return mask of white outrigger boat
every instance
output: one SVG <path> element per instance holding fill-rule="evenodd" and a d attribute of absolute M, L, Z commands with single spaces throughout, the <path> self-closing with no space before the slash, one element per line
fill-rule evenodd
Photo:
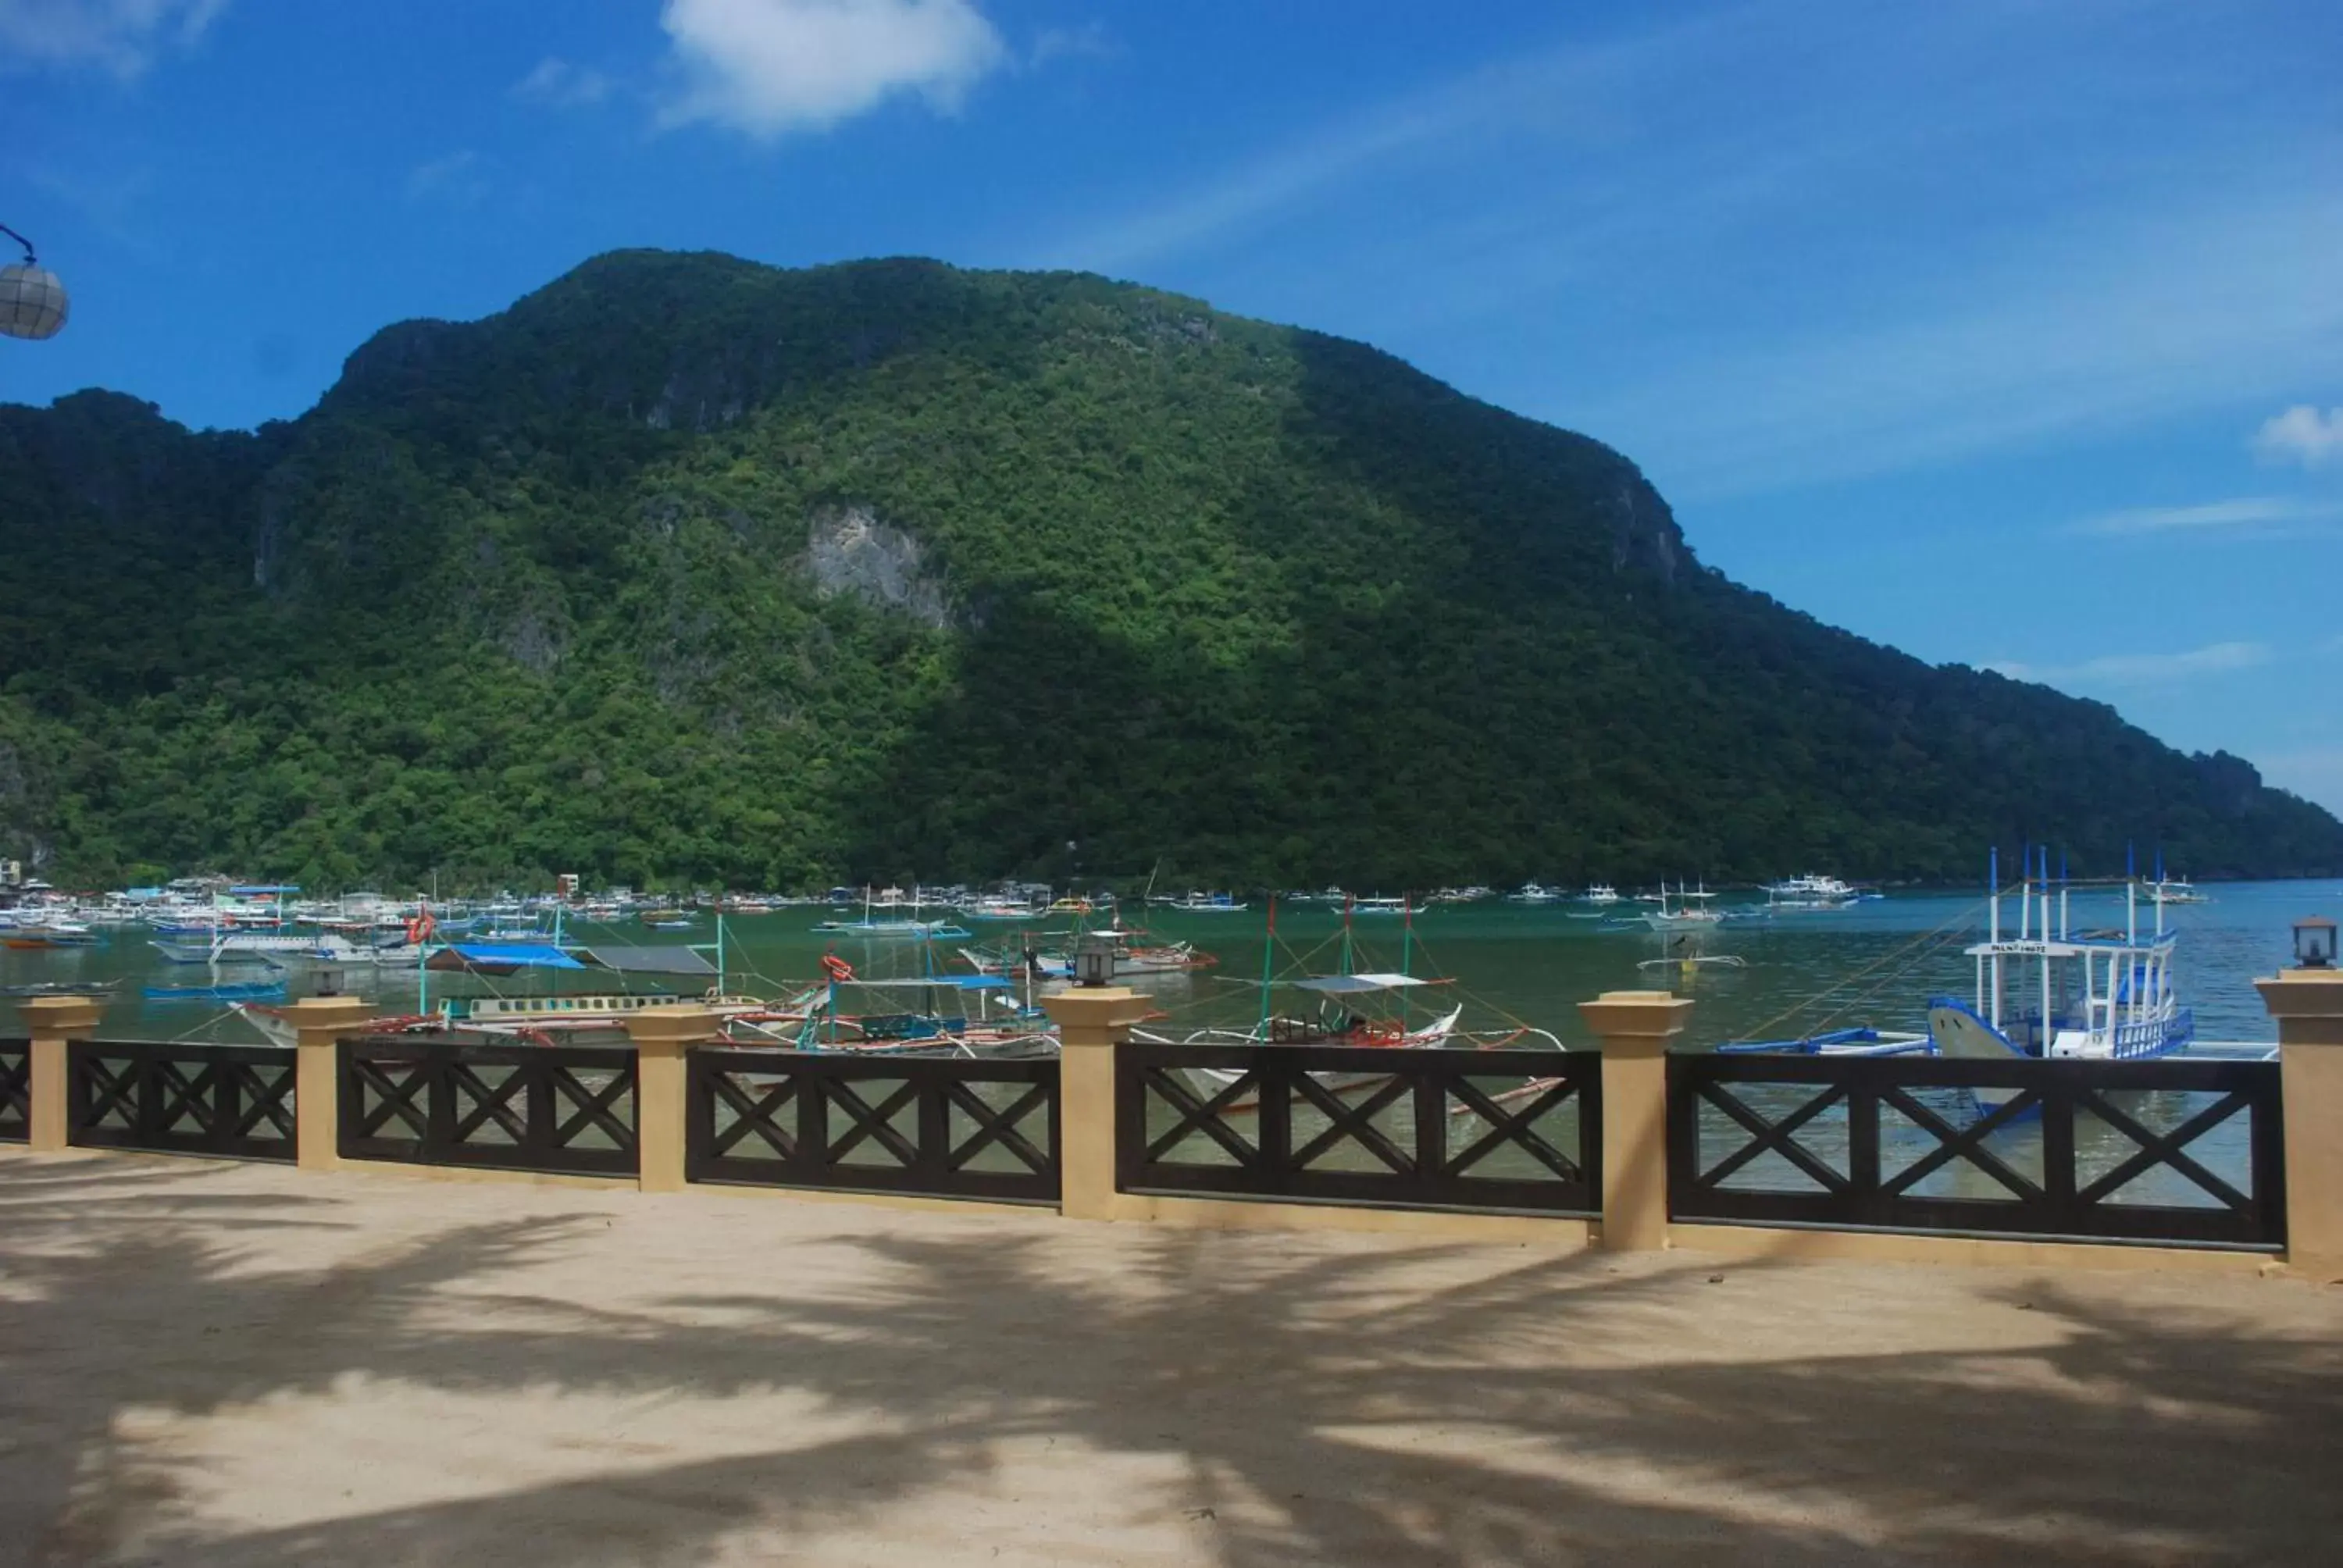
<path fill-rule="evenodd" d="M 969 939 L 972 933 L 966 928 L 948 920 L 923 919 L 924 905 L 918 890 L 907 900 L 899 889 L 890 888 L 876 895 L 866 886 L 861 920 L 831 919 L 818 922 L 810 930 L 817 934 L 879 940 L 954 940 Z M 910 918 L 895 917 L 880 918 L 880 910 L 911 910 Z"/>
<path fill-rule="evenodd" d="M 1653 929 L 1663 931 L 1711 930 L 1722 923 L 1725 917 L 1705 901 L 1717 896 L 1703 888 L 1696 890 L 1683 890 L 1679 884 L 1675 891 L 1676 905 L 1671 909 L 1667 887 L 1664 883 L 1660 889 L 1658 907 L 1642 917 Z"/>
<path fill-rule="evenodd" d="M 1842 879 L 1826 874 L 1808 873 L 1789 878 L 1767 887 L 1768 909 L 1793 910 L 1835 910 L 1852 906 L 1859 899 L 1858 890 Z"/>
<path fill-rule="evenodd" d="M 2062 881 L 2054 897 L 2045 849 L 2038 868 L 2028 866 L 2016 891 L 2020 913 L 2014 936 L 2005 926 L 1996 851 L 1992 859 L 1987 939 L 1963 950 L 1976 967 L 1973 999 L 1940 996 L 1928 1000 L 1925 1035 L 1851 1028 L 1796 1040 L 1735 1042 L 1719 1048 L 1725 1051 L 1864 1056 L 1920 1054 L 1988 1062 L 2046 1060 L 2137 1060 L 2186 1051 L 2195 1040 L 2194 1014 L 2179 1001 L 2174 978 L 2175 935 L 2165 929 L 2162 900 L 2154 900 L 2153 930 L 2140 931 L 2140 884 L 2127 879 L 2125 930 L 2074 931 L 2068 893 Z M 1993 1111 L 2021 1091 L 2011 1086 L 1977 1086 L 1969 1091 L 1980 1109 Z"/>
<path fill-rule="evenodd" d="M 1929 1036 L 1936 1050 L 1945 1056 L 1974 1060 L 2143 1060 L 2186 1051 L 2195 1038 L 2194 1012 L 2180 1003 L 2173 979 L 2176 936 L 2165 930 L 2163 898 L 2154 900 L 2154 930 L 2144 937 L 2139 929 L 2139 885 L 2127 881 L 2127 920 L 2124 931 L 2073 933 L 2067 892 L 2062 885 L 2054 903 L 2045 850 L 2037 884 L 2029 867 L 2019 886 L 2019 929 L 2014 939 L 2003 931 L 2000 891 L 1994 890 L 1987 941 L 1966 950 L 1977 967 L 1974 1004 L 1947 997 L 1932 998 L 1928 1010 Z M 1979 1091 L 1979 1101 L 1989 1106 L 2007 1099 L 2014 1091 Z"/>

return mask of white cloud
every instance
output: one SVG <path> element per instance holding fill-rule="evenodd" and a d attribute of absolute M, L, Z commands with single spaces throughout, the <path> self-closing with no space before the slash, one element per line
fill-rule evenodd
<path fill-rule="evenodd" d="M 0 0 L 0 67 L 96 67 L 128 80 L 145 72 L 163 48 L 192 46 L 226 7 L 228 0 Z"/>
<path fill-rule="evenodd" d="M 2283 497 L 2260 497 L 2193 505 L 2127 509 L 2089 518 L 2069 526 L 2066 532 L 2081 535 L 2116 537 L 2229 531 L 2259 538 L 2269 538 L 2273 526 L 2313 521 L 2343 515 L 2343 505 L 2312 503 Z"/>
<path fill-rule="evenodd" d="M 1060 58 L 1075 57 L 1111 58 L 1121 52 L 1104 23 L 1093 20 L 1077 28 L 1045 28 L 1035 38 L 1028 57 L 1031 65 L 1038 67 Z"/>
<path fill-rule="evenodd" d="M 2252 641 L 2227 641 L 2178 652 L 2103 656 L 2068 666 L 2045 667 L 2012 661 L 1986 664 L 1984 668 L 2014 679 L 2062 687 L 2134 687 L 2158 686 L 2205 676 L 2230 673 L 2261 667 L 2272 661 L 2275 652 L 2268 644 Z"/>
<path fill-rule="evenodd" d="M 2331 407 L 2324 413 L 2310 405 L 2297 405 L 2264 422 L 2253 441 L 2257 451 L 2265 460 L 2298 462 L 2308 467 L 2319 467 L 2331 461 L 2343 461 L 2343 407 Z"/>
<path fill-rule="evenodd" d="M 972 85 L 1009 58 L 999 35 L 970 0 L 668 0 L 661 18 L 687 85 L 661 116 L 665 124 L 712 121 L 762 139 L 830 127 L 900 94 L 916 94 L 939 111 L 953 111 Z"/>
<path fill-rule="evenodd" d="M 476 205 L 488 194 L 489 185 L 483 158 L 476 150 L 463 149 L 417 166 L 406 179 L 406 194 L 410 201 L 440 200 L 466 206 Z"/>
<path fill-rule="evenodd" d="M 548 56 L 510 89 L 515 96 L 532 102 L 565 107 L 591 106 L 604 101 L 611 91 L 612 82 L 601 72 L 557 57 Z"/>

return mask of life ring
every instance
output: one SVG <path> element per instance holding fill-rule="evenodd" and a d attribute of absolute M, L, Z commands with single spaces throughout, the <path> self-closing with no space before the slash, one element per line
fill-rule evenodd
<path fill-rule="evenodd" d="M 408 920 L 405 929 L 407 940 L 410 945 L 418 944 L 428 940 L 436 932 L 436 920 L 427 910 Z"/>
<path fill-rule="evenodd" d="M 850 982 L 856 977 L 851 964 L 834 952 L 825 952 L 820 959 L 820 965 L 824 972 L 832 982 Z"/>

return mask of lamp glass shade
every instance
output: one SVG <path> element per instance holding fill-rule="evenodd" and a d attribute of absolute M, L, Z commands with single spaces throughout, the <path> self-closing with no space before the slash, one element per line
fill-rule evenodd
<path fill-rule="evenodd" d="M 44 339 L 54 337 L 64 326 L 68 317 L 68 299 L 63 285 L 55 273 L 32 264 L 16 264 L 0 267 L 0 334 L 21 338 Z"/>
<path fill-rule="evenodd" d="M 2338 929 L 2334 920 L 2321 917 L 2312 917 L 2297 922 L 2294 927 L 2295 950 L 2298 963 L 2306 968 L 2323 969 L 2333 967 L 2336 959 Z"/>
<path fill-rule="evenodd" d="M 1075 971 L 1077 983 L 1081 986 L 1094 988 L 1108 985 L 1114 976 L 1116 956 L 1114 943 L 1109 938 L 1087 933 L 1078 940 L 1075 955 Z"/>

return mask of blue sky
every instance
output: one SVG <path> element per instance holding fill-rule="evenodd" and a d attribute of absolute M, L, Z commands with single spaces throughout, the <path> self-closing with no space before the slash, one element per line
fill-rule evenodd
<path fill-rule="evenodd" d="M 2343 15 L 2331 0 L 1964 0 L 1955 5 L 1795 0 L 1697 5 L 1073 0 L 0 0 L 0 220 L 32 235 L 74 291 L 75 320 L 54 342 L 0 347 L 0 399 L 37 402 L 88 384 L 135 391 L 193 425 L 243 426 L 302 411 L 365 336 L 395 318 L 485 315 L 603 248 L 718 248 L 783 265 L 913 252 L 972 266 L 1088 267 L 1201 296 L 1222 307 L 1372 340 L 1481 397 L 1600 437 L 1645 466 L 1705 560 L 1804 610 L 1934 660 L 1988 664 L 2113 704 L 2176 745 L 2245 754 L 2276 781 L 2343 809 Z"/>

